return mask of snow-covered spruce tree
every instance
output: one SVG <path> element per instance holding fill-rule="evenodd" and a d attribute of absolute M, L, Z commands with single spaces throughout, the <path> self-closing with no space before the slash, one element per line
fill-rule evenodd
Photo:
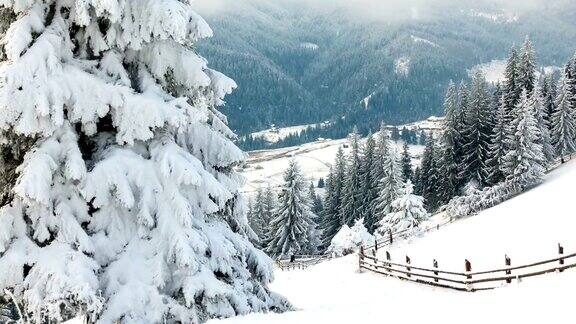
<path fill-rule="evenodd" d="M 374 219 L 374 211 L 372 207 L 373 203 L 378 197 L 378 183 L 376 179 L 377 173 L 374 172 L 374 168 L 381 163 L 376 162 L 381 158 L 376 155 L 376 143 L 373 135 L 370 133 L 367 138 L 365 143 L 361 161 L 362 166 L 361 173 L 361 177 L 362 185 L 361 183 L 362 215 L 367 229 Z M 368 231 L 373 230 L 371 227 Z"/>
<path fill-rule="evenodd" d="M 562 158 L 566 155 L 570 154 L 576 150 L 576 145 L 575 141 L 576 137 L 576 113 L 570 98 L 571 87 L 565 75 L 560 81 L 560 85 L 558 91 L 558 96 L 556 102 L 556 110 L 552 116 L 551 121 L 552 125 L 551 140 L 557 154 Z"/>
<path fill-rule="evenodd" d="M 313 211 L 315 215 L 319 216 L 319 218 L 315 221 L 320 221 L 320 217 L 322 215 L 323 211 L 323 205 L 322 201 L 320 197 L 316 192 L 313 182 L 310 183 L 309 192 L 309 198 L 311 202 L 312 207 L 312 211 Z"/>
<path fill-rule="evenodd" d="M 251 207 L 248 218 L 250 225 L 256 236 L 254 243 L 261 248 L 264 248 L 267 227 L 271 218 L 266 218 L 265 193 L 262 187 L 259 187 L 257 191 L 256 195 L 251 203 Z"/>
<path fill-rule="evenodd" d="M 424 198 L 420 196 L 415 195 L 413 191 L 413 184 L 409 180 L 403 188 L 400 196 L 392 202 L 391 212 L 384 217 L 379 223 L 379 226 L 377 232 L 383 235 L 388 232 L 413 231 L 418 228 L 421 223 L 429 218 L 429 214 L 424 207 Z"/>
<path fill-rule="evenodd" d="M 520 91 L 526 90 L 529 97 L 531 96 L 534 90 L 536 83 L 536 64 L 535 53 L 531 42 L 528 36 L 525 41 L 520 51 L 518 60 L 517 69 L 517 79 L 516 83 Z"/>
<path fill-rule="evenodd" d="M 468 107 L 465 113 L 465 117 L 466 123 L 462 134 L 465 142 L 462 148 L 461 178 L 467 183 L 471 181 L 481 186 L 485 185 L 487 181 L 486 162 L 488 154 L 488 148 L 490 141 L 490 136 L 492 128 L 489 111 L 489 96 L 487 90 L 487 84 L 484 77 L 480 71 L 474 74 L 469 98 Z"/>
<path fill-rule="evenodd" d="M 384 161 L 384 176 L 379 182 L 378 189 L 379 193 L 374 211 L 375 220 L 374 223 L 369 224 L 372 228 L 367 227 L 369 231 L 374 231 L 378 226 L 378 222 L 391 212 L 393 201 L 401 194 L 403 186 L 402 172 L 398 155 L 395 148 L 390 144 L 390 149 Z"/>
<path fill-rule="evenodd" d="M 546 118 L 546 109 L 542 92 L 542 88 L 538 84 L 534 89 L 529 99 L 530 103 L 534 110 L 537 123 L 539 130 L 540 136 L 537 142 L 539 144 L 542 146 L 542 151 L 544 155 L 546 162 L 544 166 L 546 167 L 550 164 L 555 160 L 556 156 L 555 148 L 553 147 L 547 119 Z"/>
<path fill-rule="evenodd" d="M 506 115 L 506 124 L 510 125 L 516 117 L 515 109 L 520 98 L 521 92 L 519 77 L 519 60 L 520 60 L 518 51 L 514 45 L 510 51 L 505 70 L 504 79 L 505 77 L 503 94 L 504 98 L 504 103 Z M 514 128 L 512 125 L 508 130 L 511 133 L 515 133 Z"/>
<path fill-rule="evenodd" d="M 572 107 L 576 107 L 576 52 L 573 57 L 569 61 L 566 65 L 564 69 L 564 76 L 568 85 L 567 89 L 568 89 L 570 99 Z"/>
<path fill-rule="evenodd" d="M 349 139 L 351 151 L 350 151 L 347 164 L 343 190 L 342 191 L 342 202 L 340 210 L 340 216 L 344 224 L 352 226 L 357 219 L 361 218 L 362 205 L 361 192 L 361 171 L 360 148 L 360 137 L 355 126 L 353 132 L 349 135 Z"/>
<path fill-rule="evenodd" d="M 306 254 L 317 247 L 311 247 L 312 239 L 310 236 L 314 230 L 314 225 L 313 221 L 316 217 L 311 210 L 306 182 L 296 161 L 292 160 L 288 168 L 284 174 L 284 182 L 281 187 L 278 199 L 278 206 L 275 214 L 275 218 L 270 222 L 267 246 L 266 251 L 272 256 L 276 258 L 288 257 L 294 254 Z"/>
<path fill-rule="evenodd" d="M 390 147 L 390 136 L 387 130 L 384 122 L 382 122 L 379 131 L 376 135 L 376 141 L 375 158 L 371 176 L 377 183 L 382 178 L 384 174 L 384 170 L 383 165 L 384 165 L 384 161 L 388 155 Z"/>
<path fill-rule="evenodd" d="M 515 124 L 517 125 L 516 137 L 518 141 L 515 146 L 516 150 L 508 152 L 504 160 L 507 167 L 514 172 L 508 177 L 519 182 L 522 189 L 532 186 L 541 182 L 545 172 L 546 161 L 540 141 L 541 139 L 540 127 L 537 120 L 535 108 L 528 95 L 527 90 L 523 90 L 517 109 L 522 112 Z"/>
<path fill-rule="evenodd" d="M 506 140 L 507 133 L 506 114 L 506 107 L 504 103 L 504 97 L 500 97 L 499 103 L 493 119 L 494 124 L 491 133 L 491 138 L 488 151 L 488 158 L 486 163 L 487 169 L 487 181 L 490 185 L 494 185 L 505 180 L 505 175 L 503 171 L 504 158 L 507 153 Z"/>
<path fill-rule="evenodd" d="M 375 243 L 375 237 L 368 232 L 364 225 L 364 220 L 359 218 L 351 228 L 345 224 L 334 237 L 327 250 L 327 253 L 336 256 L 345 256 L 359 250 L 362 245 L 371 245 Z"/>
<path fill-rule="evenodd" d="M 432 134 L 430 134 L 427 139 L 426 147 L 423 154 L 420 173 L 419 189 L 426 202 L 426 207 L 430 210 L 435 210 L 439 207 L 440 201 L 440 192 L 439 187 L 440 183 L 440 177 L 439 160 L 440 156 L 437 143 Z"/>
<path fill-rule="evenodd" d="M 332 166 L 327 180 L 326 193 L 324 203 L 324 210 L 322 220 L 319 226 L 322 237 L 322 246 L 321 250 L 328 247 L 332 239 L 343 225 L 342 219 L 339 211 L 341 207 L 343 186 L 345 171 L 345 158 L 343 149 L 339 146 L 336 156 L 335 162 L 333 168 Z"/>
<path fill-rule="evenodd" d="M 557 109 L 556 104 L 556 100 L 558 95 L 557 88 L 557 83 L 554 79 L 552 74 L 548 74 L 543 78 L 541 87 L 542 91 L 542 95 L 544 107 L 544 118 L 548 127 L 549 132 L 550 136 L 552 134 L 553 124 L 552 116 L 554 115 Z"/>
<path fill-rule="evenodd" d="M 412 163 L 412 159 L 410 153 L 408 144 L 404 141 L 403 148 L 401 159 L 401 164 L 403 179 L 403 181 L 411 180 L 413 176 Z"/>
<path fill-rule="evenodd" d="M 459 123 L 457 107 L 457 91 L 454 83 L 450 81 L 446 94 L 444 102 L 444 106 L 445 118 L 443 122 L 442 138 L 442 142 L 440 146 L 441 153 L 440 170 L 440 178 L 443 184 L 440 189 L 441 191 L 440 195 L 443 202 L 447 202 L 451 198 L 457 195 L 459 191 L 461 181 L 459 177 L 460 173 L 458 167 L 461 160 L 461 141 L 458 122 Z"/>
<path fill-rule="evenodd" d="M 10 194 L 0 212 L 0 294 L 11 289 L 32 323 L 60 321 L 81 313 L 100 323 L 198 323 L 214 317 L 226 317 L 249 312 L 286 309 L 288 304 L 266 289 L 273 273 L 270 260 L 247 240 L 253 234 L 248 225 L 244 204 L 238 192 L 243 181 L 232 168 L 244 160 L 245 154 L 232 143 L 234 135 L 217 107 L 235 86 L 234 82 L 220 73 L 208 68 L 206 60 L 194 53 L 194 43 L 213 34 L 205 21 L 193 11 L 188 3 L 176 0 L 144 1 L 96 1 L 17 0 L 2 2 L 2 6 L 13 13 L 14 18 L 3 40 L 4 61 L 0 68 L 0 141 L 10 154 L 8 170 L 15 170 L 17 178 L 8 182 Z"/>

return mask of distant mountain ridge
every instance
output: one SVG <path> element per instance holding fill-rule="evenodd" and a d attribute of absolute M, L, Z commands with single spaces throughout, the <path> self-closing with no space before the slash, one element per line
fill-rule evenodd
<path fill-rule="evenodd" d="M 530 36 L 538 52 L 540 64 L 546 66 L 560 66 L 576 51 L 576 4 L 565 3 L 561 10 L 552 5 L 546 10 L 516 14 L 492 6 L 463 9 L 456 7 L 428 20 L 409 20 L 393 23 L 371 20 L 353 19 L 346 10 L 314 11 L 287 1 L 237 0 L 242 4 L 233 10 L 214 14 L 203 14 L 215 32 L 215 37 L 200 44 L 199 51 L 210 60 L 212 66 L 235 79 L 240 87 L 228 98 L 224 111 L 229 117 L 232 128 L 242 135 L 269 128 L 272 123 L 280 127 L 321 122 L 330 119 L 335 127 L 349 128 L 355 124 L 365 128 L 376 128 L 382 119 L 392 124 L 402 124 L 440 114 L 443 94 L 448 81 L 466 79 L 470 68 L 479 64 L 505 58 L 511 46 L 522 42 L 526 35 Z M 566 6 L 572 6 L 573 10 L 566 10 Z"/>

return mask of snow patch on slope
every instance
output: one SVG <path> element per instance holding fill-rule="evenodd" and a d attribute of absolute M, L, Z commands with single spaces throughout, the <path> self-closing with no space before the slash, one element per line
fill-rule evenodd
<path fill-rule="evenodd" d="M 495 23 L 503 23 L 508 24 L 517 22 L 519 20 L 519 16 L 516 14 L 508 12 L 485 12 L 474 10 L 473 9 L 469 11 L 469 15 L 473 17 L 485 19 L 491 21 Z"/>
<path fill-rule="evenodd" d="M 408 75 L 410 71 L 410 62 L 411 62 L 410 58 L 405 57 L 401 57 L 396 60 L 394 64 L 395 70 L 396 75 L 408 76 Z"/>
<path fill-rule="evenodd" d="M 468 74 L 471 76 L 478 70 L 482 72 L 485 76 L 486 80 L 493 83 L 499 82 L 503 82 L 505 78 L 505 71 L 507 62 L 504 60 L 498 60 L 496 59 L 489 62 L 480 64 L 475 66 L 468 70 Z M 546 74 L 551 73 L 561 70 L 561 68 L 556 66 L 547 66 L 542 68 Z M 537 70 L 537 74 L 539 75 L 541 71 Z"/>
<path fill-rule="evenodd" d="M 411 35 L 411 38 L 414 43 L 420 43 L 432 46 L 433 47 L 440 47 L 439 45 L 429 40 L 415 36 L 416 35 Z"/>
<path fill-rule="evenodd" d="M 318 44 L 309 42 L 304 42 L 300 44 L 301 47 L 305 49 L 315 51 L 319 49 L 321 47 Z"/>
<path fill-rule="evenodd" d="M 273 124 L 271 128 L 249 134 L 254 138 L 264 139 L 266 141 L 270 143 L 276 143 L 286 138 L 291 135 L 295 135 L 299 134 L 303 131 L 312 128 L 316 128 L 320 124 L 308 124 L 304 125 L 299 125 L 281 128 L 277 128 Z"/>

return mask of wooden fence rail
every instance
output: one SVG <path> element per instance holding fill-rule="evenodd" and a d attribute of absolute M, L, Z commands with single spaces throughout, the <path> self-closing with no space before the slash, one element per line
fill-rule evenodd
<path fill-rule="evenodd" d="M 462 291 L 472 292 L 497 288 L 510 283 L 515 280 L 557 272 L 576 267 L 576 253 L 565 255 L 563 246 L 558 243 L 558 257 L 512 267 L 511 259 L 508 255 L 504 256 L 504 267 L 483 271 L 472 271 L 472 264 L 470 260 L 464 260 L 464 272 L 442 270 L 438 268 L 438 262 L 435 258 L 432 263 L 434 268 L 429 268 L 412 265 L 410 257 L 406 256 L 406 263 L 392 262 L 390 253 L 386 250 L 386 260 L 381 260 L 374 256 L 367 255 L 362 247 L 359 254 L 359 266 L 361 270 L 365 270 L 388 276 L 419 283 Z"/>

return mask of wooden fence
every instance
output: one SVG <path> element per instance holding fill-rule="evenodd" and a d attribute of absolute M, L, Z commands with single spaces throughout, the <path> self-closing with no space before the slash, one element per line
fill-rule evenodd
<path fill-rule="evenodd" d="M 318 255 L 295 255 L 295 260 L 291 262 L 289 259 L 281 260 L 277 260 L 276 265 L 282 270 L 306 269 L 308 267 L 333 258 L 333 256 L 328 254 L 322 254 Z M 362 255 L 366 260 L 375 259 L 376 251 L 380 248 L 391 245 L 396 240 L 405 236 L 410 233 L 411 229 L 407 229 L 393 233 L 391 232 L 381 237 L 376 239 L 374 244 L 366 247 L 361 247 L 360 257 L 361 259 L 361 268 L 365 268 L 369 266 L 362 267 Z M 558 159 L 547 168 L 546 173 L 551 172 L 565 163 L 570 161 L 576 158 L 576 153 L 572 153 Z M 419 231 L 419 233 L 425 233 L 442 228 L 460 219 L 451 219 L 445 222 L 431 226 Z M 504 270 L 516 270 L 523 269 L 572 258 L 573 254 L 565 257 L 554 259 L 549 262 L 530 265 Z M 491 281 L 464 280 L 452 279 L 451 280 L 463 285 L 474 284 Z M 513 278 L 515 279 L 532 276 L 543 273 L 525 275 L 519 274 Z M 472 273 L 472 275 L 485 275 L 491 273 L 503 272 L 494 270 L 493 272 Z M 471 291 L 480 290 L 475 288 L 470 290 L 467 287 L 464 289 L 453 287 L 448 287 L 454 289 Z M 369 270 L 376 272 L 380 271 L 373 271 L 382 267 L 373 264 Z M 450 272 L 444 271 L 444 274 L 449 274 L 461 277 L 462 275 L 455 272 Z M 427 282 L 436 286 L 441 286 L 439 278 L 432 283 Z M 365 251 L 372 252 L 372 257 L 365 254 Z M 434 273 L 438 272 L 443 274 L 443 271 L 430 270 Z M 544 273 L 555 271 L 556 269 L 549 270 Z M 471 274 L 462 274 L 466 277 L 470 276 Z M 432 264 L 437 266 L 436 259 Z M 411 273 L 407 278 L 413 278 Z M 505 281 L 511 281 L 506 276 Z M 386 264 L 392 265 L 389 261 Z M 450 280 L 443 280 L 449 283 Z M 487 290 L 493 288 L 483 288 Z M 570 268 L 576 265 L 568 266 Z M 508 272 L 504 274 L 510 275 Z M 412 267 L 409 269 L 416 269 Z"/>
<path fill-rule="evenodd" d="M 324 261 L 332 258 L 332 256 L 327 254 L 323 254 L 321 255 L 296 255 L 293 261 L 287 259 L 283 260 L 276 260 L 276 266 L 283 271 L 289 270 L 304 269 L 317 264 Z"/>
<path fill-rule="evenodd" d="M 366 270 L 376 273 L 418 283 L 457 290 L 470 292 L 493 289 L 515 281 L 519 281 L 524 278 L 542 275 L 555 272 L 562 272 L 567 269 L 576 267 L 576 253 L 564 254 L 564 246 L 558 244 L 556 257 L 532 263 L 513 266 L 511 258 L 505 254 L 503 258 L 503 266 L 495 269 L 483 271 L 473 271 L 472 262 L 466 258 L 463 262 L 463 272 L 441 270 L 436 259 L 432 260 L 432 267 L 430 268 L 412 265 L 410 256 L 405 256 L 405 263 L 393 262 L 390 252 L 385 252 L 385 261 L 377 258 L 377 248 L 372 248 L 370 253 L 366 254 L 366 250 L 362 247 L 359 253 L 359 270 Z"/>

